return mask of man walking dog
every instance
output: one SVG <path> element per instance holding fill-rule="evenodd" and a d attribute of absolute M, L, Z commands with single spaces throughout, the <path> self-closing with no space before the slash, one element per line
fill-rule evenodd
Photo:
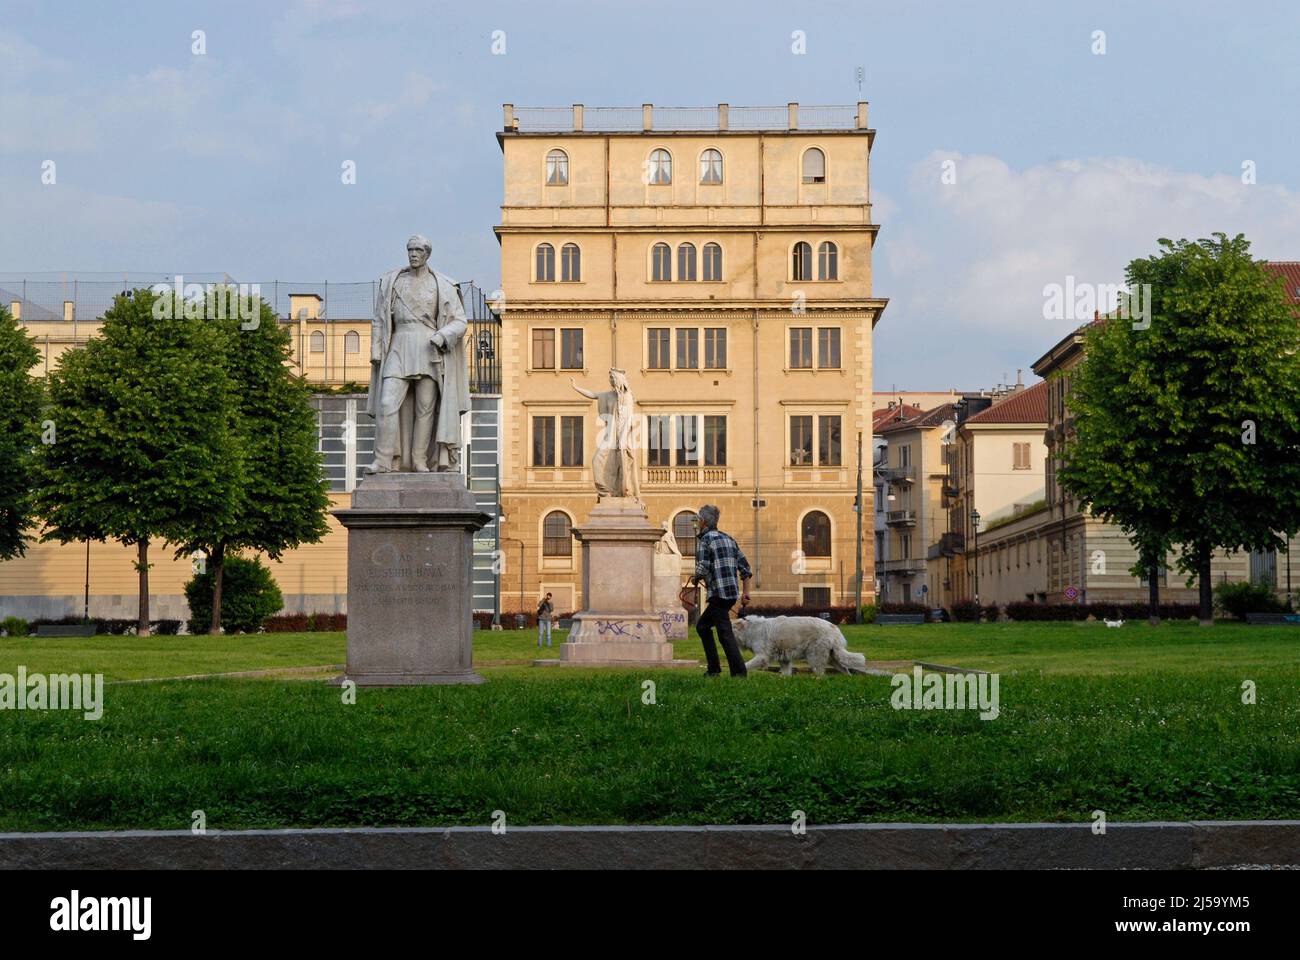
<path fill-rule="evenodd" d="M 700 531 L 697 535 L 696 569 L 687 586 L 704 582 L 709 594 L 706 608 L 699 616 L 696 627 L 702 641 L 707 662 L 707 676 L 719 676 L 721 670 L 713 635 L 715 627 L 727 659 L 731 677 L 747 677 L 746 667 L 733 632 L 729 615 L 738 598 L 744 606 L 749 603 L 748 583 L 752 573 L 746 558 L 733 538 L 717 529 L 721 511 L 715 505 L 704 505 L 698 513 Z"/>

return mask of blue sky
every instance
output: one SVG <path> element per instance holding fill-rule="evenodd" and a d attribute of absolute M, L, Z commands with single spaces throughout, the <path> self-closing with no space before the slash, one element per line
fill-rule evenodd
<path fill-rule="evenodd" d="M 435 263 L 455 276 L 497 287 L 500 252 L 491 230 L 500 212 L 500 104 L 563 105 L 851 103 L 859 97 L 854 69 L 861 64 L 877 138 L 872 171 L 873 210 L 881 227 L 872 292 L 892 301 L 876 331 L 877 389 L 977 388 L 1016 375 L 1075 324 L 1042 316 L 1046 283 L 1117 283 L 1127 260 L 1153 252 L 1157 237 L 1246 232 L 1260 257 L 1300 260 L 1300 165 L 1295 154 L 1300 96 L 1300 5 L 1285 3 L 985 3 L 591 2 L 411 4 L 390 0 L 283 0 L 279 2 L 58 3 L 1 0 L 0 5 L 0 271 L 225 272 L 243 280 L 330 281 L 367 280 L 400 262 L 405 236 L 418 231 L 432 238 Z M 342 161 L 356 161 L 357 184 L 340 184 Z M 506 31 L 506 54 L 491 55 L 493 30 Z M 206 33 L 206 56 L 191 53 L 193 30 Z M 40 183 L 45 160 L 56 161 L 56 184 Z M 795 29 L 806 33 L 806 55 L 790 52 Z M 943 161 L 952 159 L 957 182 L 942 183 Z M 1105 31 L 1106 53 L 1094 54 L 1096 30 Z M 1254 164 L 1255 183 L 1242 183 L 1243 163 Z"/>

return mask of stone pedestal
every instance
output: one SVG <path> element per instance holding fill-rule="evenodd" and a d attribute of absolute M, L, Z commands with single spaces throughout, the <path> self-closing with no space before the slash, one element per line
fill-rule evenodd
<path fill-rule="evenodd" d="M 682 572 L 683 561 L 680 555 L 671 553 L 656 553 L 654 557 L 654 568 L 653 599 L 655 610 L 660 616 L 666 639 L 671 640 L 685 640 L 688 634 L 688 613 L 680 602 L 679 593 L 685 578 Z"/>
<path fill-rule="evenodd" d="M 362 686 L 410 685 L 484 682 L 472 667 L 472 596 L 470 574 L 473 552 L 472 534 L 491 519 L 479 509 L 459 473 L 386 473 L 367 476 L 355 490 L 351 508 L 333 511 L 348 532 L 348 613 L 346 678 Z"/>
<path fill-rule="evenodd" d="M 559 660 L 537 662 L 577 666 L 695 666 L 696 660 L 674 660 L 672 644 L 667 640 L 661 616 L 656 609 L 654 593 L 655 557 L 654 548 L 664 532 L 649 522 L 643 504 L 632 498 L 604 498 L 592 509 L 586 521 L 572 532 L 582 545 L 583 591 L 584 609 L 576 614 L 566 642 L 559 646 Z"/>

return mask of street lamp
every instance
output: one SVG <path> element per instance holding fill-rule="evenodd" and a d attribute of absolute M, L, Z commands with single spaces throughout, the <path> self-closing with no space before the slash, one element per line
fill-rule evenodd
<path fill-rule="evenodd" d="M 974 583 L 975 601 L 978 607 L 980 602 L 979 593 L 979 565 L 978 542 L 978 531 L 980 520 L 980 515 L 977 509 L 972 508 L 970 515 L 974 537 L 974 559 L 975 563 L 974 576 Z"/>

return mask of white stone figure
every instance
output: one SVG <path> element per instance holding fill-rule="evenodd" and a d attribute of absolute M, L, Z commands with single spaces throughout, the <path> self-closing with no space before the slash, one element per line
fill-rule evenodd
<path fill-rule="evenodd" d="M 427 266 L 432 244 L 417 234 L 407 242 L 408 266 L 384 275 L 379 281 L 372 325 L 371 374 L 366 411 L 376 422 L 375 459 L 366 469 L 366 473 L 452 471 L 460 469 L 461 417 L 470 406 L 467 366 L 463 340 L 468 325 L 456 282 Z"/>
<path fill-rule="evenodd" d="M 669 521 L 665 520 L 661 524 L 664 530 L 663 537 L 655 544 L 655 552 L 660 555 L 673 556 L 680 559 L 682 555 Z"/>
<path fill-rule="evenodd" d="M 596 393 L 578 386 L 571 376 L 570 383 L 579 394 L 597 402 L 598 417 L 602 423 L 602 429 L 597 439 L 596 450 L 592 463 L 592 472 L 598 498 L 632 498 L 639 501 L 639 479 L 635 455 L 637 431 L 637 420 L 634 401 L 624 370 L 612 368 L 609 374 L 611 390 Z"/>

